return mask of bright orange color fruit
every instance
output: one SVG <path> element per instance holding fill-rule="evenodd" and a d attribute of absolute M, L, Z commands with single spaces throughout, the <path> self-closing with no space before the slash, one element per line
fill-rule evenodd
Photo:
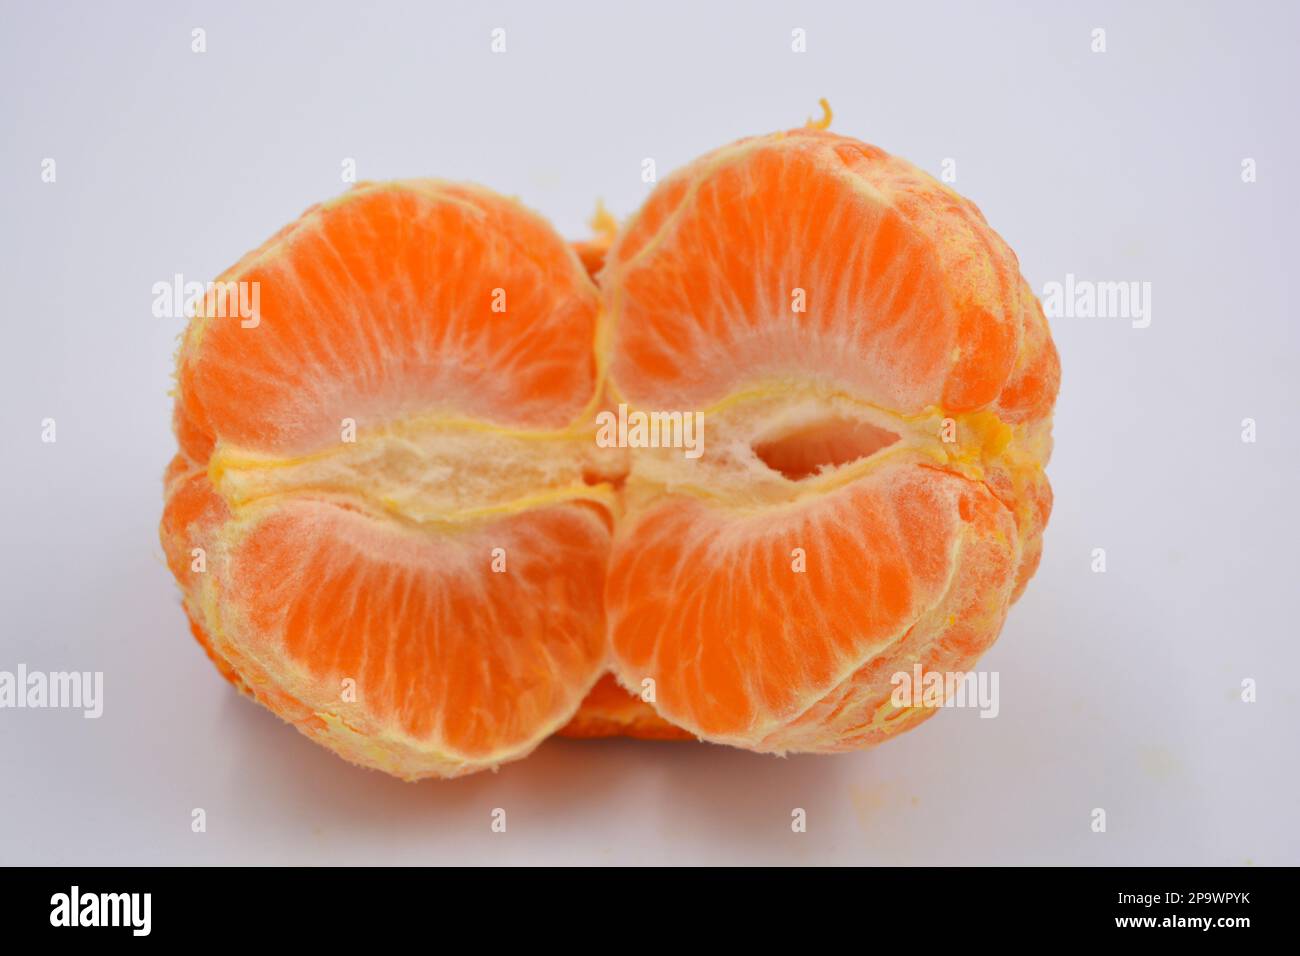
<path fill-rule="evenodd" d="M 537 215 L 484 189 L 427 180 L 363 186 L 312 209 L 218 280 L 259 284 L 257 321 L 224 316 L 213 294 L 187 331 L 178 358 L 175 424 L 180 450 L 167 473 L 162 539 L 196 637 L 225 676 L 302 731 L 350 760 L 410 779 L 468 773 L 523 756 L 549 735 L 698 738 L 766 752 L 831 752 L 872 745 L 930 716 L 935 708 L 894 706 L 890 677 L 900 670 L 966 671 L 991 643 L 1037 565 L 1052 495 L 1044 473 L 1060 368 L 1046 322 L 1010 251 L 973 205 L 907 163 L 864 144 L 815 129 L 742 140 L 703 157 L 666 179 L 616 235 L 570 247 Z M 691 458 L 680 448 L 604 448 L 597 443 L 596 413 L 618 409 L 703 415 L 703 454 Z"/>

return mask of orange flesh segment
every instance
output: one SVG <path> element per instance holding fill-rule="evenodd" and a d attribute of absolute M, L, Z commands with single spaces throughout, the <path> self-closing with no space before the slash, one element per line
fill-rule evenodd
<path fill-rule="evenodd" d="M 976 207 L 907 164 L 871 147 L 824 132 L 802 130 L 733 144 L 697 161 L 656 190 L 610 251 L 601 282 L 614 287 L 612 376 L 621 394 L 642 407 L 704 407 L 758 378 L 820 376 L 883 406 L 907 413 L 939 404 L 952 413 L 972 410 L 996 400 L 1018 356 L 1023 291 L 1015 257 L 986 225 Z"/>
<path fill-rule="evenodd" d="M 561 724 L 573 710 L 577 694 L 590 684 L 605 652 L 600 584 L 608 538 L 607 528 L 585 509 L 568 506 L 530 511 L 445 537 L 391 529 L 365 515 L 314 501 L 287 503 L 260 520 L 232 545 L 231 592 L 246 596 L 242 608 L 243 652 L 302 673 L 303 688 L 341 687 L 344 680 L 356 681 L 355 725 L 419 742 L 434 741 L 441 753 L 466 761 L 491 760 L 534 743 L 537 726 Z M 509 573 L 493 573 L 489 554 L 498 546 L 508 555 Z M 338 706 L 345 721 L 350 709 Z"/>
<path fill-rule="evenodd" d="M 297 455 L 339 442 L 340 421 L 348 417 L 365 426 L 430 413 L 529 428 L 562 428 L 579 415 L 591 397 L 596 377 L 593 344 L 598 308 L 596 292 L 572 252 L 540 217 L 484 190 L 430 181 L 408 183 L 359 186 L 333 203 L 308 211 L 296 226 L 248 256 L 222 279 L 245 282 L 249 301 L 255 286 L 260 306 L 251 329 L 237 317 L 203 317 L 191 324 L 179 365 L 181 440 L 193 459 L 204 459 L 204 441 L 217 437 L 245 449 Z M 220 304 L 210 295 L 207 310 L 215 312 Z"/>
<path fill-rule="evenodd" d="M 652 705 L 622 688 L 617 682 L 613 674 L 605 674 L 584 700 L 577 714 L 558 734 L 573 738 L 621 736 L 655 740 L 692 740 L 693 735 L 658 716 Z"/>

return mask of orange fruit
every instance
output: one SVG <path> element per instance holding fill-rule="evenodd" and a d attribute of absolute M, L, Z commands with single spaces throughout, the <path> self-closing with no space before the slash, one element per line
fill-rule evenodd
<path fill-rule="evenodd" d="M 806 129 L 741 141 L 703 157 L 664 181 L 621 230 L 600 216 L 595 239 L 571 246 L 520 204 L 479 188 L 427 180 L 363 186 L 309 211 L 217 280 L 258 285 L 256 322 L 225 317 L 212 293 L 185 334 L 178 357 L 175 423 L 180 449 L 167 474 L 161 537 L 196 637 L 227 679 L 342 757 L 410 779 L 468 773 L 523 756 L 549 735 L 700 738 L 761 751 L 835 751 L 873 744 L 934 712 L 890 703 L 890 676 L 903 669 L 967 670 L 988 646 L 1037 565 L 1052 495 L 1044 474 L 1059 367 L 1045 320 L 1011 253 L 971 204 L 904 162 L 857 141 Z M 697 458 L 679 448 L 603 447 L 596 413 L 702 413 L 705 440 Z"/>

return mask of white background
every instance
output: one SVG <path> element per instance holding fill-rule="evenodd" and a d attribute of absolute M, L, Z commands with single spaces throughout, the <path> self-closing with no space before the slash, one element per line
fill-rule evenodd
<path fill-rule="evenodd" d="M 0 33 L 0 400 L 0 669 L 103 670 L 106 711 L 97 722 L 68 711 L 0 710 L 0 863 L 674 862 L 1299 864 L 1297 574 L 1297 259 L 1296 8 L 1290 3 L 997 4 L 427 3 L 22 4 L 4 0 Z M 803 124 L 823 95 L 833 103 L 836 131 L 875 143 L 937 174 L 945 156 L 957 160 L 957 183 L 1017 251 L 1033 288 L 1065 277 L 1152 282 L 1152 325 L 1137 330 L 1125 319 L 1054 320 L 1064 371 L 1050 474 L 1057 498 L 1041 569 L 981 667 L 1001 672 L 999 718 L 952 710 L 876 750 L 837 757 L 765 757 L 707 745 L 550 741 L 526 761 L 459 781 L 407 784 L 349 766 L 231 690 L 190 639 L 156 536 L 163 469 L 173 451 L 168 392 L 179 321 L 151 316 L 152 284 L 175 274 L 209 280 L 313 202 L 342 191 L 341 161 L 354 156 L 361 179 L 428 175 L 473 180 L 522 198 L 578 238 L 598 196 L 620 217 L 642 202 L 641 159 L 653 156 L 661 173 L 733 138 Z M 791 808 L 807 809 L 808 833 L 791 833 Z M 507 29 L 507 54 L 488 51 L 495 26 Z M 207 29 L 207 53 L 191 53 L 191 28 Z M 1106 28 L 1108 52 L 1090 53 L 1092 28 Z M 494 807 L 507 809 L 508 832 L 489 832 Z M 1241 182 L 1242 158 L 1257 159 L 1258 183 Z M 1242 679 L 1258 681 L 1258 703 L 1240 702 Z M 808 53 L 790 52 L 793 28 L 807 30 Z M 1258 443 L 1241 442 L 1244 417 L 1258 420 Z M 1107 810 L 1108 832 L 1090 831 L 1092 808 Z M 40 442 L 45 417 L 57 419 L 57 444 Z M 207 810 L 207 833 L 190 832 L 194 807 Z M 57 159 L 57 183 L 40 180 L 44 157 Z M 1096 547 L 1106 548 L 1108 572 L 1090 571 Z"/>

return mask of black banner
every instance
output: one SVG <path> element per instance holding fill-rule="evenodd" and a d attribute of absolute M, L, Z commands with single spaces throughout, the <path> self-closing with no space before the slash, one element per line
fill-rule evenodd
<path fill-rule="evenodd" d="M 76 935 L 78 942 L 191 939 L 196 932 L 250 933 L 253 940 L 336 943 L 347 938 L 374 941 L 377 928 L 406 933 L 426 920 L 444 924 L 434 941 L 450 930 L 491 929 L 494 935 L 544 926 L 553 934 L 560 919 L 585 927 L 591 919 L 644 920 L 644 932 L 657 933 L 704 922 L 731 936 L 765 932 L 773 919 L 846 929 L 845 920 L 866 920 L 874 933 L 890 927 L 932 928 L 945 940 L 969 926 L 1003 939 L 1040 938 L 1042 933 L 1182 941 L 1199 935 L 1228 943 L 1260 929 L 1280 931 L 1288 921 L 1280 914 L 1296 874 L 1286 869 L 1053 869 L 818 869 L 792 870 L 622 869 L 612 874 L 572 868 L 545 875 L 526 869 L 461 869 L 454 872 L 399 869 L 48 869 L 7 870 L 0 905 L 6 940 Z"/>

